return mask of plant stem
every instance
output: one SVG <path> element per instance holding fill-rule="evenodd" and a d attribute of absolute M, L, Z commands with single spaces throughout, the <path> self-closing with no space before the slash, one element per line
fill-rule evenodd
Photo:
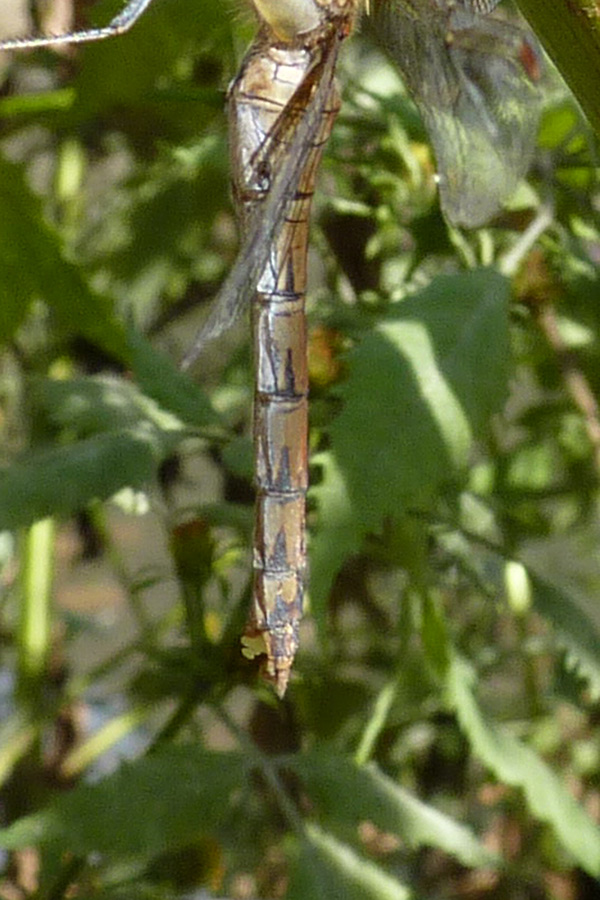
<path fill-rule="evenodd" d="M 30 712 L 38 708 L 50 653 L 51 599 L 54 570 L 54 547 L 55 523 L 51 517 L 34 523 L 28 530 L 24 539 L 22 577 L 22 600 L 19 625 L 17 695 Z"/>

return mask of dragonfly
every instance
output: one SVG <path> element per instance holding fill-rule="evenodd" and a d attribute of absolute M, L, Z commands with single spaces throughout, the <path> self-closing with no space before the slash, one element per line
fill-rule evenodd
<path fill-rule="evenodd" d="M 250 305 L 255 365 L 254 427 L 256 506 L 253 546 L 253 600 L 243 640 L 244 655 L 260 657 L 262 673 L 282 698 L 286 690 L 298 645 L 307 570 L 305 499 L 308 487 L 308 380 L 305 299 L 310 207 L 320 160 L 341 103 L 335 72 L 340 49 L 367 5 L 366 0 L 251 0 L 259 20 L 258 34 L 228 92 L 232 186 L 242 234 L 240 254 L 215 300 L 203 327 L 181 364 L 189 370 L 208 343 L 228 327 Z M 446 218 L 455 225 L 474 228 L 490 220 L 509 198 L 528 167 L 536 135 L 540 57 L 533 36 L 494 13 L 498 0 L 371 0 L 366 11 L 383 46 L 395 62 L 422 115 L 436 155 L 441 206 Z M 132 0 L 104 27 L 56 36 L 13 39 L 0 43 L 0 50 L 104 40 L 129 30 L 153 0 Z"/>

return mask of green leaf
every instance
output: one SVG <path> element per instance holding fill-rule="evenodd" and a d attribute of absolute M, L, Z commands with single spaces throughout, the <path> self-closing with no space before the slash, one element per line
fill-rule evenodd
<path fill-rule="evenodd" d="M 292 872 L 286 900 L 321 900 L 325 898 L 343 898 L 347 900 L 408 900 L 410 894 L 407 888 L 374 863 L 360 856 L 348 846 L 313 825 L 307 828 L 306 836 L 301 845 L 301 852 Z"/>
<path fill-rule="evenodd" d="M 96 499 L 106 499 L 124 487 L 142 488 L 155 479 L 158 466 L 177 447 L 188 432 L 178 418 L 163 409 L 143 394 L 129 381 L 114 376 L 61 380 L 45 379 L 36 384 L 30 394 L 34 407 L 39 411 L 46 431 L 59 434 L 62 444 L 55 446 L 39 446 L 0 473 L 0 528 L 12 528 L 29 524 L 48 515 L 67 515 Z M 194 413 L 194 398 L 188 397 L 187 411 Z M 202 400 L 198 400 L 197 411 L 202 414 Z M 176 383 L 178 374 L 175 370 L 171 383 Z"/>
<path fill-rule="evenodd" d="M 348 355 L 348 379 L 340 391 L 344 408 L 331 427 L 331 457 L 316 458 L 323 466 L 323 480 L 311 493 L 319 505 L 318 528 L 311 547 L 313 561 L 311 588 L 318 601 L 325 594 L 344 556 L 359 549 L 361 537 L 370 531 L 378 531 L 385 516 L 398 517 L 410 507 L 427 504 L 435 492 L 460 477 L 467 464 L 472 440 L 483 433 L 492 414 L 500 409 L 506 398 L 509 369 L 508 320 L 508 282 L 493 270 L 482 270 L 451 277 L 439 277 L 424 291 L 397 305 L 397 312 L 382 322 Z"/>
<path fill-rule="evenodd" d="M 438 678 L 442 678 L 446 675 L 451 658 L 451 648 L 446 621 L 441 603 L 432 596 L 431 592 L 423 591 L 420 596 L 421 604 L 421 633 L 424 653 L 428 663 Z"/>
<path fill-rule="evenodd" d="M 422 802 L 382 773 L 375 766 L 359 767 L 346 758 L 337 755 L 314 752 L 291 758 L 285 763 L 301 776 L 305 787 L 322 821 L 345 832 L 366 820 L 373 822 L 378 829 L 398 834 L 404 843 L 414 848 L 426 846 L 435 847 L 456 857 L 462 864 L 470 866 L 493 865 L 499 861 L 480 844 L 469 829 L 444 814 Z"/>
<path fill-rule="evenodd" d="M 106 499 L 125 486 L 141 488 L 154 479 L 159 464 L 181 441 L 181 433 L 141 427 L 106 432 L 67 446 L 37 450 L 0 473 L 0 529 L 12 529 L 29 524 L 47 516 L 66 516 L 81 508 L 94 499 Z"/>
<path fill-rule="evenodd" d="M 309 573 L 311 599 L 315 605 L 314 614 L 323 627 L 326 613 L 325 602 L 333 579 L 345 560 L 360 544 L 362 532 L 357 518 L 354 514 L 346 481 L 334 455 L 329 452 L 314 455 L 311 461 L 312 465 L 321 468 L 321 482 L 310 489 L 310 496 L 316 499 L 319 507 L 318 526 L 309 543 L 310 568 Z"/>
<path fill-rule="evenodd" d="M 10 340 L 27 313 L 32 300 L 40 299 L 47 303 L 66 332 L 83 336 L 104 349 L 113 357 L 126 361 L 128 356 L 124 330 L 116 318 L 110 299 L 91 291 L 79 269 L 64 259 L 61 239 L 44 219 L 40 202 L 30 191 L 21 167 L 7 161 L 0 156 L 0 267 L 2 274 L 0 281 L 0 341 Z"/>
<path fill-rule="evenodd" d="M 166 408 L 180 415 L 182 419 L 197 426 L 217 423 L 217 417 L 199 388 L 168 359 L 132 328 L 127 335 L 113 313 L 112 301 L 90 290 L 80 270 L 64 259 L 60 236 L 44 221 L 40 201 L 31 193 L 20 167 L 0 158 L 0 202 L 3 212 L 0 222 L 0 260 L 3 276 L 0 286 L 0 340 L 10 340 L 24 318 L 33 299 L 42 299 L 48 304 L 66 331 L 84 336 L 132 368 L 139 385 Z"/>
<path fill-rule="evenodd" d="M 568 532 L 526 541 L 519 549 L 518 557 L 527 567 L 531 589 L 531 598 L 536 611 L 552 625 L 559 643 L 567 651 L 566 665 L 587 680 L 594 697 L 600 696 L 600 617 L 596 600 L 600 587 L 600 561 L 597 551 L 600 533 L 597 523 L 593 518 L 587 526 L 575 528 Z"/>
<path fill-rule="evenodd" d="M 28 845 L 51 844 L 61 851 L 81 856 L 96 852 L 115 860 L 139 856 L 149 858 L 166 849 L 184 845 L 217 827 L 226 815 L 232 792 L 243 786 L 247 764 L 241 754 L 208 752 L 195 745 L 171 746 L 119 769 L 116 773 L 93 785 L 80 785 L 58 799 L 43 811 L 24 818 L 0 832 L 0 846 L 6 849 L 17 849 Z"/>
<path fill-rule="evenodd" d="M 501 782 L 521 788 L 532 814 L 549 824 L 558 839 L 582 868 L 595 877 L 600 876 L 600 830 L 563 786 L 555 774 L 533 750 L 505 731 L 501 730 L 485 718 L 478 706 L 473 693 L 473 674 L 468 664 L 459 658 L 455 658 L 448 674 L 448 694 L 464 731 L 471 743 L 473 751 Z"/>
<path fill-rule="evenodd" d="M 207 397 L 188 375 L 180 371 L 170 358 L 153 347 L 151 343 L 134 330 L 130 328 L 129 343 L 131 351 L 131 364 L 136 381 L 144 393 L 156 400 L 161 406 L 178 416 L 181 420 L 197 427 L 217 424 L 219 420 Z"/>
<path fill-rule="evenodd" d="M 591 5 L 585 0 L 518 0 L 518 5 L 576 97 L 594 129 L 600 136 L 600 104 L 597 87 L 600 77 L 600 15 L 596 5 Z"/>
<path fill-rule="evenodd" d="M 507 396 L 508 358 L 507 281 L 495 272 L 485 270 L 452 277 L 440 277 L 424 291 L 399 304 L 398 313 L 379 324 L 349 356 L 349 377 L 341 391 L 344 409 L 331 428 L 332 448 L 345 476 L 353 507 L 364 530 L 379 528 L 382 518 L 403 508 L 456 477 L 466 465 L 472 439 L 481 433 L 491 414 L 500 408 Z"/>
<path fill-rule="evenodd" d="M 181 118 L 181 111 L 174 105 L 156 104 L 155 89 L 160 80 L 173 75 L 177 70 L 177 65 L 193 47 L 218 43 L 224 55 L 232 50 L 227 45 L 230 24 L 226 8 L 209 0 L 181 0 L 175 9 L 169 4 L 151 5 L 134 29 L 117 40 L 109 40 L 90 45 L 82 55 L 76 80 L 78 115 L 87 119 L 111 110 L 132 108 L 137 116 L 143 118 L 143 111 L 159 120 L 175 113 Z M 95 22 L 107 22 L 115 10 L 115 3 L 102 0 L 94 6 L 93 14 Z M 138 123 L 137 129 L 152 129 L 152 120 Z M 194 121 L 198 131 L 203 127 L 202 119 Z M 190 110 L 191 118 L 196 118 Z"/>
<path fill-rule="evenodd" d="M 596 592 L 585 594 L 575 588 L 574 583 L 567 578 L 560 579 L 563 583 L 554 581 L 549 570 L 545 568 L 545 577 L 538 576 L 529 566 L 528 570 L 532 591 L 533 606 L 555 629 L 558 640 L 567 652 L 567 664 L 588 680 L 591 689 L 595 697 L 600 696 L 600 622 L 594 608 L 596 604 Z"/>
<path fill-rule="evenodd" d="M 62 438 L 84 437 L 115 429 L 137 428 L 160 429 L 167 431 L 182 431 L 182 424 L 176 417 L 160 408 L 154 401 L 143 395 L 134 384 L 126 379 L 115 376 L 98 376 L 67 379 L 41 379 L 30 392 L 32 403 L 53 428 L 60 431 Z"/>

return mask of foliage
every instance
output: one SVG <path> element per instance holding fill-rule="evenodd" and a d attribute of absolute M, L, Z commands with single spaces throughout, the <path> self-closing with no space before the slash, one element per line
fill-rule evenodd
<path fill-rule="evenodd" d="M 553 0 L 552 4 L 539 0 L 518 0 L 523 15 L 527 17 L 543 45 L 577 98 L 590 122 L 597 131 L 600 126 L 600 111 L 594 86 L 600 73 L 600 15 L 598 9 L 590 6 L 583 0 L 572 2 L 565 0 Z"/>
<path fill-rule="evenodd" d="M 0 306 L 3 469 L 0 473 L 2 689 L 0 846 L 7 852 L 2 896 L 169 897 L 395 898 L 424 897 L 580 898 L 600 873 L 598 706 L 600 687 L 599 555 L 598 270 L 600 239 L 594 139 L 559 79 L 547 71 L 538 147 L 527 185 L 493 226 L 463 235 L 447 227 L 437 207 L 433 161 L 422 126 L 391 67 L 365 33 L 348 42 L 341 64 L 344 104 L 325 159 L 314 217 L 309 306 L 311 386 L 310 609 L 287 698 L 277 702 L 239 650 L 250 594 L 249 550 L 252 517 L 251 362 L 246 340 L 229 336 L 189 374 L 177 369 L 207 306 L 237 256 L 235 226 L 229 198 L 224 94 L 252 32 L 252 22 L 215 0 L 154 3 L 132 33 L 115 40 L 70 51 L 23 53 L 8 62 L 0 108 Z M 120 599 L 108 627 L 102 610 L 68 606 L 73 583 L 87 605 L 105 584 L 108 571 Z M 65 582 L 65 544 L 79 548 Z M 77 726 L 82 707 L 95 721 L 88 734 Z M 113 5 L 102 1 L 92 12 L 106 22 Z"/>

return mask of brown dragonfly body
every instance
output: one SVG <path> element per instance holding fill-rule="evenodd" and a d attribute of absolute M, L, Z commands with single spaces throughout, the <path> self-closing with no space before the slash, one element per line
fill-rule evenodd
<path fill-rule="evenodd" d="M 332 73 L 323 85 L 323 54 L 331 52 L 331 44 L 348 33 L 353 17 L 353 4 L 332 4 L 314 29 L 296 35 L 288 17 L 283 38 L 266 22 L 246 58 L 230 92 L 230 134 L 234 195 L 243 231 L 248 233 L 268 194 L 271 174 L 288 154 L 288 142 L 319 88 L 321 95 L 318 122 L 291 197 L 287 200 L 284 221 L 270 248 L 268 260 L 258 280 L 252 311 L 255 370 L 254 419 L 256 514 L 253 548 L 254 584 L 252 608 L 245 641 L 247 654 L 265 653 L 263 671 L 281 696 L 285 690 L 298 642 L 298 626 L 302 613 L 306 563 L 305 532 L 305 498 L 308 485 L 307 452 L 308 428 L 308 383 L 305 302 L 309 221 L 312 195 L 323 148 L 341 103 Z"/>
<path fill-rule="evenodd" d="M 189 368 L 207 342 L 226 329 L 251 301 L 256 375 L 254 409 L 257 502 L 253 549 L 254 584 L 252 608 L 244 640 L 246 656 L 264 655 L 263 673 L 281 695 L 285 692 L 298 642 L 306 569 L 305 522 L 308 387 L 304 301 L 306 282 L 308 223 L 316 173 L 340 103 L 334 77 L 339 46 L 352 29 L 362 6 L 368 7 L 380 41 L 394 59 L 424 118 L 437 158 L 442 209 L 449 220 L 468 227 L 480 226 L 495 214 L 514 189 L 530 159 L 537 123 L 535 88 L 539 57 L 530 36 L 490 14 L 499 0 L 326 0 L 252 0 L 262 24 L 229 93 L 233 189 L 244 239 L 237 260 L 216 299 L 208 319 L 181 366 Z M 0 42 L 2 49 L 99 40 L 128 30 L 153 0 L 132 0 L 106 27 L 50 38 L 38 37 Z"/>

